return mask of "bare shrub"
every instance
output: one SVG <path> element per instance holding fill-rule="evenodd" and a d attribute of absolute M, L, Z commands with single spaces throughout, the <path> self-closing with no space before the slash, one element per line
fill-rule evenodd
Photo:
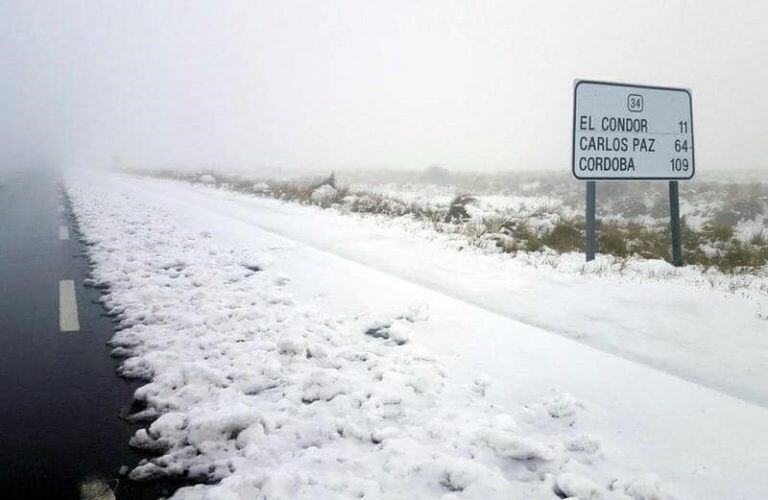
<path fill-rule="evenodd" d="M 450 204 L 448 210 L 448 212 L 445 217 L 445 222 L 460 222 L 468 220 L 471 217 L 467 211 L 467 205 L 471 204 L 476 202 L 476 198 L 466 194 L 457 194 Z"/>
<path fill-rule="evenodd" d="M 702 239 L 703 238 L 710 241 L 731 241 L 734 237 L 734 229 L 733 225 L 719 224 L 714 220 L 706 224 L 705 224 L 701 232 Z"/>
<path fill-rule="evenodd" d="M 563 220 L 556 224 L 552 231 L 541 238 L 542 244 L 558 252 L 567 252 L 583 250 L 585 246 L 585 234 L 584 227 L 578 227 L 575 221 L 567 220 Z"/>

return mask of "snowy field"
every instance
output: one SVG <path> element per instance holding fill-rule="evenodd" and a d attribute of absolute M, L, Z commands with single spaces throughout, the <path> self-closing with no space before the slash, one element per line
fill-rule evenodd
<path fill-rule="evenodd" d="M 488 222 L 508 219 L 524 221 L 535 236 L 545 237 L 558 228 L 582 231 L 584 204 L 583 184 L 558 174 L 540 175 L 529 181 L 503 177 L 494 182 L 489 176 L 466 179 L 458 178 L 458 184 L 439 185 L 422 182 L 392 182 L 386 183 L 360 182 L 350 185 L 351 192 L 377 193 L 393 200 L 400 200 L 409 205 L 437 209 L 448 206 L 458 194 L 470 194 L 473 198 L 468 215 L 468 222 L 492 228 L 494 224 Z M 753 269 L 766 265 L 768 238 L 768 186 L 765 179 L 744 174 L 732 174 L 730 180 L 724 180 L 714 174 L 681 185 L 681 222 L 685 232 L 687 262 L 729 271 L 745 266 L 753 268 L 743 270 L 766 275 L 765 270 Z M 666 254 L 669 213 L 667 186 L 662 182 L 601 182 L 598 191 L 598 216 L 603 226 L 602 250 L 622 258 L 638 254 L 647 258 L 660 258 Z M 581 238 L 574 242 L 558 242 L 566 252 L 581 243 Z"/>
<path fill-rule="evenodd" d="M 768 342 L 763 299 L 704 285 L 707 278 L 651 263 L 631 276 L 538 266 L 505 256 L 456 250 L 449 238 L 384 218 L 349 215 L 172 181 L 93 173 L 72 175 L 66 186 L 93 264 L 93 286 L 105 287 L 104 306 L 120 318 L 112 352 L 123 359 L 120 374 L 148 380 L 136 393 L 137 420 L 148 421 L 131 442 L 159 456 L 132 468 L 132 479 L 185 474 L 208 484 L 178 490 L 176 498 L 465 498 L 662 500 L 667 499 L 760 499 L 768 495 Z"/>

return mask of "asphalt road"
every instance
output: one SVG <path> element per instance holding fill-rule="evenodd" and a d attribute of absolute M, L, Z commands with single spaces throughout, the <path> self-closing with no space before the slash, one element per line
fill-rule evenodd
<path fill-rule="evenodd" d="M 167 482 L 133 483 L 117 473 L 122 465 L 133 466 L 144 457 L 127 445 L 137 427 L 119 418 L 120 411 L 128 405 L 137 383 L 123 380 L 115 374 L 117 362 L 109 357 L 109 347 L 105 345 L 113 330 L 113 323 L 98 303 L 99 291 L 82 285 L 89 269 L 58 176 L 47 172 L 29 172 L 0 178 L 0 498 L 7 500 L 17 498 L 80 498 L 79 483 L 91 477 L 117 481 L 116 498 L 154 498 L 168 494 L 180 484 Z"/>

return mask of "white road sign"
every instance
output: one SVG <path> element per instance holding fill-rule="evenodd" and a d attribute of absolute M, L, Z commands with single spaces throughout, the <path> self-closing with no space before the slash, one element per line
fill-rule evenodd
<path fill-rule="evenodd" d="M 668 88 L 577 80 L 574 91 L 573 144 L 572 168 L 574 176 L 579 179 L 591 180 L 602 179 L 691 179 L 694 174 L 694 158 L 692 104 L 690 92 L 684 89 Z"/>

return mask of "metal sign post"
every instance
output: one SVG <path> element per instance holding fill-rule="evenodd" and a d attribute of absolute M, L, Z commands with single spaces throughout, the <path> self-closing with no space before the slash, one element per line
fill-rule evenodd
<path fill-rule="evenodd" d="M 594 260 L 597 249 L 596 220 L 596 181 L 587 181 L 586 188 L 587 188 L 586 195 L 586 261 L 590 261 Z"/>
<path fill-rule="evenodd" d="M 678 180 L 690 180 L 695 173 L 693 134 L 692 103 L 690 91 L 685 89 L 589 81 L 576 81 L 574 88 L 572 163 L 572 174 L 578 179 L 587 181 L 586 238 L 586 261 L 594 260 L 597 247 L 595 212 L 596 180 L 668 180 L 670 184 L 670 215 L 673 265 L 683 265 L 679 208 Z"/>
<path fill-rule="evenodd" d="M 679 194 L 677 181 L 669 181 L 670 213 L 670 222 L 672 249 L 672 261 L 673 265 L 679 267 L 683 265 L 682 247 L 679 211 Z"/>

